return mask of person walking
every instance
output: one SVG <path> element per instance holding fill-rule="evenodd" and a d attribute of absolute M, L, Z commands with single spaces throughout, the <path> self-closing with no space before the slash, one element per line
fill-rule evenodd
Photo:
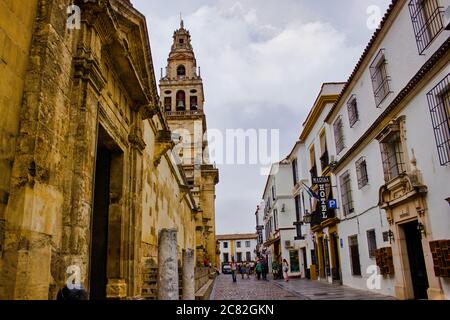
<path fill-rule="evenodd" d="M 230 265 L 231 267 L 232 279 L 235 284 L 236 281 L 236 275 L 237 269 L 237 265 L 234 259 L 234 257 L 232 257 Z"/>
<path fill-rule="evenodd" d="M 286 259 L 283 259 L 282 265 L 283 271 L 283 275 L 285 282 L 288 282 L 289 280 L 288 272 L 289 268 L 289 265 Z"/>
<path fill-rule="evenodd" d="M 251 269 L 251 265 L 248 261 L 246 264 L 246 271 L 247 279 L 250 279 Z"/>
<path fill-rule="evenodd" d="M 242 263 L 241 266 L 240 271 L 242 279 L 244 279 L 244 274 L 245 276 L 246 270 L 245 263 Z"/>
<path fill-rule="evenodd" d="M 260 259 L 258 259 L 256 265 L 255 269 L 256 271 L 257 276 L 257 280 L 260 280 L 261 279 L 262 269 L 262 264 Z"/>
<path fill-rule="evenodd" d="M 267 277 L 268 269 L 268 263 L 265 257 L 262 257 L 262 262 L 261 260 L 262 268 L 262 279 L 268 281 Z"/>

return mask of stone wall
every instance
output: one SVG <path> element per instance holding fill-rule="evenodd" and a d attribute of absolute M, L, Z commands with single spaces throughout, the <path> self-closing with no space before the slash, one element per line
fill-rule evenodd
<path fill-rule="evenodd" d="M 106 247 L 109 253 L 105 258 L 107 283 L 103 289 L 105 297 L 113 299 L 137 298 L 150 290 L 148 280 L 158 263 L 158 232 L 164 228 L 175 228 L 178 234 L 176 251 L 180 261 L 183 249 L 195 249 L 195 205 L 191 192 L 186 188 L 183 170 L 175 164 L 169 152 L 173 142 L 166 140 L 168 128 L 157 108 L 157 92 L 144 18 L 124 0 L 79 2 L 83 12 L 81 30 L 66 29 L 67 7 L 71 0 L 56 0 L 14 1 L 0 0 L 0 67 L 3 75 L 0 80 L 0 156 L 0 299 L 55 299 L 58 289 L 64 286 L 69 275 L 65 272 L 70 265 L 79 268 L 82 285 L 91 293 L 92 265 L 91 252 L 96 245 L 96 236 L 107 234 Z M 109 151 L 106 232 L 90 227 L 101 212 L 96 206 L 96 170 L 100 149 Z"/>

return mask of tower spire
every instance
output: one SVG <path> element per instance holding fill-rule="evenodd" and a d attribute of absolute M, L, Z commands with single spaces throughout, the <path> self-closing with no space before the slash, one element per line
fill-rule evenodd
<path fill-rule="evenodd" d="M 181 11 L 180 14 L 180 28 L 183 29 L 184 29 L 184 23 Z"/>

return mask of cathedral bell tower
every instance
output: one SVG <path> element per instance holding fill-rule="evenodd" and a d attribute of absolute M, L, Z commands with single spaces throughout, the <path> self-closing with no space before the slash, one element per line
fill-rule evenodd
<path fill-rule="evenodd" d="M 191 42 L 191 37 L 189 31 L 185 29 L 183 20 L 181 20 L 179 29 L 174 32 L 172 45 L 165 73 L 161 69 L 160 89 L 161 107 L 170 128 L 177 142 L 177 146 L 174 151 L 184 169 L 187 181 L 195 200 L 199 211 L 196 217 L 196 248 L 197 262 L 202 262 L 206 259 L 214 265 L 217 263 L 215 227 L 215 186 L 219 180 L 219 174 L 217 169 L 209 163 L 208 144 L 206 135 L 207 125 L 204 109 L 205 100 L 202 80 Z"/>

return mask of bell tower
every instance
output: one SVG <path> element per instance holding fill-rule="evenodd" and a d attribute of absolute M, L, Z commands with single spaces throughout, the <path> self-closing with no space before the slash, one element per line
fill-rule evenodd
<path fill-rule="evenodd" d="M 196 216 L 196 250 L 197 262 L 202 262 L 206 259 L 214 265 L 217 264 L 215 226 L 215 186 L 219 180 L 219 174 L 217 169 L 209 163 L 208 144 L 206 135 L 207 129 L 207 124 L 204 112 L 204 105 L 205 101 L 203 83 L 191 42 L 191 37 L 189 31 L 185 29 L 183 20 L 181 19 L 179 29 L 174 32 L 172 45 L 165 73 L 161 69 L 160 89 L 161 107 L 177 145 L 174 152 L 184 169 L 188 185 L 193 195 L 199 210 Z"/>

